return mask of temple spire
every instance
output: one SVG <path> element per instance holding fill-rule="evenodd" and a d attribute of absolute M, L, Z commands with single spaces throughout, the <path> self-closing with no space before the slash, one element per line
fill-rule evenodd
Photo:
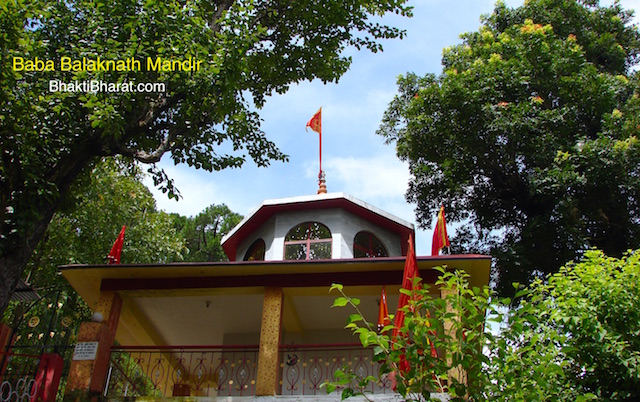
<path fill-rule="evenodd" d="M 325 177 L 325 172 L 321 170 L 318 176 L 319 182 L 319 187 L 317 193 L 318 194 L 326 194 L 327 192 Z"/>

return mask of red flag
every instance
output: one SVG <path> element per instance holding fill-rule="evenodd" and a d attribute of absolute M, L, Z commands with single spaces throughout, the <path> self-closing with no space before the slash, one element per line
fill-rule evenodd
<path fill-rule="evenodd" d="M 421 287 L 418 285 L 414 288 L 414 278 L 419 277 L 419 273 L 414 248 L 412 235 L 410 235 L 408 242 L 409 243 L 405 263 L 403 275 L 402 288 L 410 291 L 417 290 Z M 392 334 L 392 339 L 395 340 L 400 334 L 400 328 L 404 325 L 405 313 L 401 309 L 409 304 L 409 296 L 403 293 L 400 293 L 398 305 L 398 309 L 395 316 L 394 328 Z M 398 368 L 401 373 L 405 374 L 409 371 L 410 366 L 404 354 L 402 354 L 398 363 Z M 391 373 L 390 377 L 392 390 L 396 391 L 397 381 L 395 373 Z"/>
<path fill-rule="evenodd" d="M 391 323 L 389 317 L 388 307 L 386 297 L 386 293 L 384 285 L 382 288 L 380 301 L 377 328 L 380 332 L 383 328 Z"/>
<path fill-rule="evenodd" d="M 126 226 L 123 226 L 118 237 L 115 242 L 110 252 L 107 257 L 108 261 L 108 264 L 120 264 L 120 259 L 122 250 Z"/>
<path fill-rule="evenodd" d="M 410 235 L 408 242 L 409 243 L 403 275 L 402 288 L 410 291 L 420 289 L 419 285 L 414 289 L 413 283 L 415 278 L 419 276 L 416 257 L 414 249 L 412 235 Z M 398 337 L 400 328 L 404 325 L 404 318 L 405 314 L 401 309 L 407 305 L 409 301 L 409 296 L 403 293 L 400 293 L 398 306 L 398 310 L 395 317 L 395 327 L 392 334 L 393 338 Z"/>
<path fill-rule="evenodd" d="M 307 123 L 305 128 L 308 127 L 310 128 L 321 135 L 322 134 L 322 130 L 321 115 L 322 108 L 320 108 L 312 117 Z"/>
<path fill-rule="evenodd" d="M 444 210 L 444 206 L 441 206 L 438 216 L 436 225 L 433 236 L 432 249 L 432 255 L 439 255 L 440 250 L 444 247 L 449 247 L 450 245 L 447 233 L 446 227 L 446 223 Z"/>

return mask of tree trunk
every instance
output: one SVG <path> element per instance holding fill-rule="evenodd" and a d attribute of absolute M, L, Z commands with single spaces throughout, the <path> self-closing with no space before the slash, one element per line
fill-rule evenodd
<path fill-rule="evenodd" d="M 16 233 L 3 233 L 6 226 L 2 226 L 3 230 L 0 239 L 4 240 L 0 255 L 0 315 L 3 314 L 16 288 L 17 284 L 35 249 L 44 236 L 47 228 L 55 212 L 68 192 L 71 185 L 96 155 L 95 144 L 86 144 L 83 148 L 59 161 L 49 174 L 58 191 L 56 195 L 50 198 L 44 198 L 37 194 L 28 195 L 39 201 L 35 207 L 36 211 L 27 211 L 20 214 L 20 230 Z M 12 198 L 11 206 L 14 210 L 19 211 L 16 204 L 20 202 Z"/>
<path fill-rule="evenodd" d="M 20 236 L 19 246 L 8 249 L 0 258 L 0 315 L 4 312 L 8 304 L 26 265 L 29 261 L 34 250 L 40 240 L 44 234 L 53 214 L 53 209 L 52 212 L 43 217 L 35 226 L 35 229 L 29 233 L 28 240 L 24 236 Z"/>

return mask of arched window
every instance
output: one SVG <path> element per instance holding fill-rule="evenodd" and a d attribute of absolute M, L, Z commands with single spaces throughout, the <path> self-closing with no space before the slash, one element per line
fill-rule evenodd
<path fill-rule="evenodd" d="M 263 239 L 258 239 L 254 241 L 245 254 L 243 261 L 264 261 L 265 257 L 265 243 Z"/>
<path fill-rule="evenodd" d="M 294 227 L 288 232 L 285 238 L 285 245 L 284 260 L 291 260 L 331 259 L 331 253 L 332 242 L 331 233 L 327 226 L 317 222 L 305 222 Z"/>
<path fill-rule="evenodd" d="M 387 257 L 388 255 L 387 250 L 379 239 L 371 233 L 366 231 L 358 232 L 354 238 L 353 249 L 354 258 L 364 258 Z"/>

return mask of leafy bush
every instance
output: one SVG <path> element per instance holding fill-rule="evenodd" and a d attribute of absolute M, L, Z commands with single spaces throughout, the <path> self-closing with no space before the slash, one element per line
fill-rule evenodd
<path fill-rule="evenodd" d="M 515 299 L 496 299 L 490 289 L 469 288 L 466 273 L 439 268 L 441 275 L 433 287 L 440 292 L 441 298 L 431 298 L 429 287 L 408 293 L 411 301 L 404 309 L 406 317 L 397 337 L 390 336 L 391 324 L 378 333 L 358 310 L 359 300 L 346 295 L 341 285 L 333 285 L 331 289 L 342 293 L 333 306 L 351 305 L 357 312 L 350 317 L 346 327 L 358 335 L 363 347 L 373 346 L 375 359 L 382 362 L 380 376 L 395 376 L 398 392 L 407 400 L 434 400 L 432 394 L 438 392 L 448 392 L 452 400 L 539 401 L 638 400 L 640 392 L 640 249 L 620 259 L 608 257 L 598 250 L 586 251 L 582 262 L 568 264 L 542 282 L 538 280 L 527 287 L 518 287 Z M 325 384 L 329 393 L 341 386 L 343 399 L 353 395 L 363 395 L 368 383 L 379 380 L 373 377 L 361 378 L 346 368 L 335 373 L 337 381 Z M 487 321 L 501 325 L 499 331 L 488 331 L 484 326 Z"/>
<path fill-rule="evenodd" d="M 551 275 L 546 283 L 538 281 L 522 291 L 523 298 L 518 307 L 509 312 L 504 329 L 491 345 L 489 363 L 485 369 L 492 381 L 487 384 L 488 392 L 498 400 L 514 399 L 571 401 L 592 399 L 605 400 L 627 400 L 640 397 L 640 250 L 619 259 L 607 257 L 601 251 L 591 250 L 586 253 L 582 262 L 564 266 L 557 274 Z"/>
<path fill-rule="evenodd" d="M 357 307 L 360 300 L 346 296 L 341 285 L 334 284 L 330 289 L 338 291 L 343 295 L 334 301 L 334 306 L 350 305 L 357 310 L 357 314 L 352 314 L 346 327 L 358 335 L 363 347 L 374 346 L 374 359 L 382 362 L 380 376 L 393 376 L 397 384 L 396 391 L 409 400 L 431 400 L 431 394 L 448 390 L 455 400 L 465 396 L 479 394 L 485 381 L 482 366 L 488 359 L 482 352 L 483 347 L 491 336 L 483 331 L 485 311 L 489 305 L 490 289 L 469 288 L 467 279 L 469 275 L 459 271 L 448 271 L 443 268 L 436 268 L 442 273 L 435 285 L 441 293 L 442 298 L 431 298 L 429 285 L 413 292 L 400 290 L 410 296 L 409 304 L 405 307 L 405 321 L 396 338 L 388 334 L 395 326 L 390 325 L 383 328 L 380 333 L 362 316 Z M 335 373 L 336 382 L 326 384 L 328 392 L 332 392 L 338 387 L 344 387 L 342 392 L 343 398 L 354 395 L 365 395 L 363 391 L 374 378 L 360 378 L 346 368 Z"/>

